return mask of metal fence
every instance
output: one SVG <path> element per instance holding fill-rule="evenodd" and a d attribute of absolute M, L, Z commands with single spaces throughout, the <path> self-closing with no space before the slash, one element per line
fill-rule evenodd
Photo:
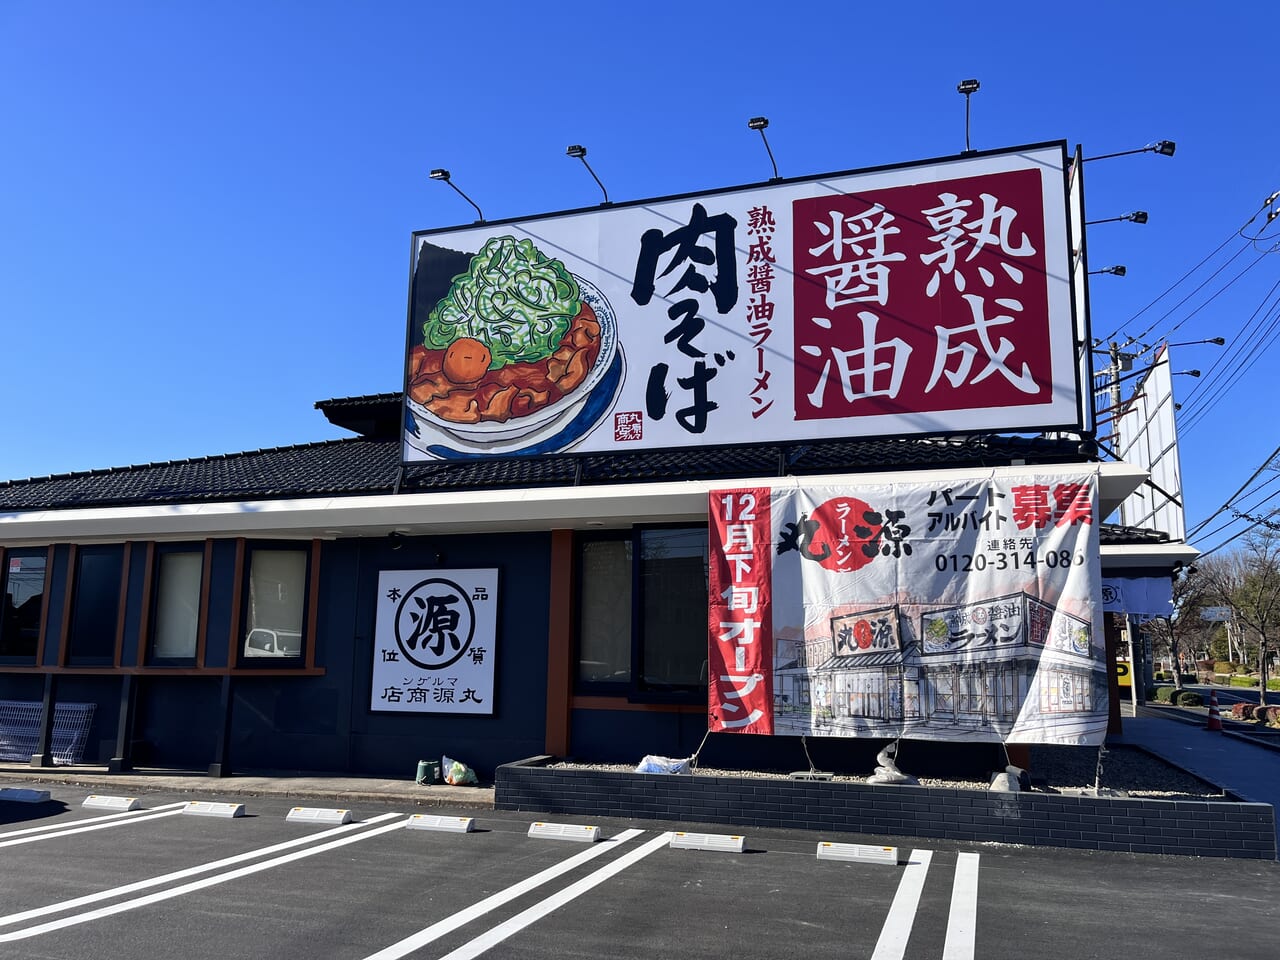
<path fill-rule="evenodd" d="M 0 700 L 0 759 L 27 762 L 39 751 L 39 734 L 42 706 L 41 702 Z M 84 703 L 59 703 L 54 706 L 51 751 L 55 764 L 79 764 L 82 760 L 94 711 L 96 705 Z"/>

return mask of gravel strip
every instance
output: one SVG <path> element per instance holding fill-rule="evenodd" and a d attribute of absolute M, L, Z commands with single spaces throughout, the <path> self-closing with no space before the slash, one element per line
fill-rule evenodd
<path fill-rule="evenodd" d="M 1223 799 L 1223 791 L 1143 751 L 1127 747 L 1107 748 L 1103 756 L 1099 786 L 1128 796 L 1161 799 Z M 1070 792 L 1094 788 L 1097 768 L 1097 750 L 1093 748 L 1042 745 L 1032 747 L 1030 772 L 1037 792 Z M 734 770 L 699 767 L 695 775 L 787 779 L 791 771 Z M 921 777 L 918 782 L 924 786 L 959 789 L 986 790 L 989 782 L 982 780 L 961 780 Z M 634 772 L 634 765 L 559 762 L 547 765 L 553 769 L 585 769 L 620 772 Z M 866 782 L 868 777 L 838 774 L 831 779 L 840 782 Z M 912 773 L 908 765 L 904 773 Z"/>

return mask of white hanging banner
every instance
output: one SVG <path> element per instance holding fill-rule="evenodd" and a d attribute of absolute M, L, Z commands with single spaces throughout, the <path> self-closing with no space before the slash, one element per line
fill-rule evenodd
<path fill-rule="evenodd" d="M 1172 615 L 1172 581 L 1170 576 L 1160 577 L 1110 577 L 1103 579 L 1101 590 L 1104 611 L 1151 617 L 1167 617 Z"/>
<path fill-rule="evenodd" d="M 1102 743 L 1107 723 L 1107 689 L 1104 665 L 1096 471 L 960 476 L 940 472 L 936 482 L 718 490 L 710 495 L 709 721 L 712 731 L 784 734 L 1083 744 Z"/>
<path fill-rule="evenodd" d="M 494 711 L 494 674 L 498 573 L 497 569 L 463 569 L 451 570 L 381 571 L 379 579 L 372 676 L 371 710 L 375 712 L 409 712 L 492 715 Z"/>

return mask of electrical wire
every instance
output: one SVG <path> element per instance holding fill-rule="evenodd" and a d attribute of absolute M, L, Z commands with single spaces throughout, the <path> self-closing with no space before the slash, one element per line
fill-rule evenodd
<path fill-rule="evenodd" d="M 1276 447 L 1263 461 L 1249 478 L 1221 507 L 1191 530 L 1188 534 L 1188 538 L 1198 533 L 1205 525 L 1230 507 L 1234 501 L 1272 462 L 1280 453 L 1280 446 Z"/>
<path fill-rule="evenodd" d="M 1270 519 L 1280 511 L 1276 511 L 1264 518 L 1259 519 L 1251 518 L 1256 520 L 1251 525 L 1233 535 L 1212 548 L 1201 552 L 1197 560 L 1203 559 L 1209 556 L 1260 526 L 1265 525 L 1273 529 Z"/>
<path fill-rule="evenodd" d="M 1109 342 L 1121 334 L 1126 325 L 1133 322 L 1165 298 L 1216 256 L 1235 239 L 1241 239 L 1256 247 L 1256 239 L 1246 236 L 1244 231 L 1263 211 L 1267 210 L 1279 192 L 1263 201 L 1247 220 L 1239 227 L 1228 235 L 1226 239 L 1198 263 L 1183 274 L 1153 300 L 1134 314 L 1118 328 L 1111 333 L 1097 341 L 1097 343 Z M 1161 321 L 1158 320 L 1137 336 L 1128 338 L 1129 343 L 1141 341 Z M 1242 246 L 1227 262 L 1234 259 L 1246 246 Z M 1273 252 L 1269 249 L 1262 252 Z M 1167 312 L 1161 320 L 1168 316 Z"/>
<path fill-rule="evenodd" d="M 1265 355 L 1280 333 L 1280 309 L 1271 317 L 1270 324 L 1258 338 L 1252 340 L 1250 349 L 1243 359 L 1248 361 L 1237 366 L 1232 370 L 1224 384 L 1217 386 L 1213 395 L 1207 399 L 1198 407 L 1185 427 L 1184 432 L 1189 432 L 1202 421 L 1209 411 L 1247 374 L 1254 364 Z"/>
<path fill-rule="evenodd" d="M 1234 338 L 1230 349 L 1223 351 L 1211 365 L 1203 378 L 1189 392 L 1183 403 L 1184 408 L 1197 404 L 1197 395 L 1209 388 L 1210 384 L 1216 383 L 1215 373 L 1219 367 L 1234 360 L 1234 356 L 1242 348 L 1238 345 L 1243 342 L 1249 342 L 1252 338 L 1250 334 L 1260 313 L 1265 315 L 1271 308 L 1267 302 L 1280 288 L 1280 280 L 1277 280 L 1260 302 L 1248 319 L 1242 326 L 1241 333 Z M 1233 368 L 1239 365 L 1233 363 Z"/>
<path fill-rule="evenodd" d="M 1148 310 L 1162 300 L 1194 273 L 1215 256 L 1234 239 L 1238 236 L 1238 231 L 1233 231 L 1218 247 L 1197 264 L 1186 272 L 1169 287 L 1146 306 L 1130 317 L 1126 323 L 1131 323 Z M 1108 342 L 1123 333 L 1123 325 L 1102 339 L 1098 342 Z"/>
<path fill-rule="evenodd" d="M 1227 530 L 1239 521 L 1239 516 L 1234 516 L 1212 530 L 1188 538 L 1187 542 L 1192 544 L 1209 539 Z M 1280 489 L 1239 511 L 1245 514 L 1254 512 L 1280 494 Z"/>
<path fill-rule="evenodd" d="M 1207 285 L 1238 257 L 1248 250 L 1249 246 L 1243 246 L 1223 263 L 1211 274 L 1181 300 L 1139 334 L 1128 339 L 1123 346 L 1142 342 L 1156 327 Z M 1230 286 L 1265 256 L 1265 252 L 1210 298 L 1209 302 Z M 1204 306 L 1203 304 L 1187 316 L 1189 317 Z M 1185 322 L 1186 318 L 1173 328 L 1173 330 Z"/>

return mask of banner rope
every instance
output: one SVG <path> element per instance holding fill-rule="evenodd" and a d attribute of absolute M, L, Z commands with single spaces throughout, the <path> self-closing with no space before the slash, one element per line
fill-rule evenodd
<path fill-rule="evenodd" d="M 807 760 L 809 764 L 809 772 L 812 773 L 816 772 L 816 767 L 813 762 L 809 753 L 807 745 L 807 736 L 803 735 L 801 737 L 802 746 Z"/>
<path fill-rule="evenodd" d="M 698 766 L 698 761 L 700 753 L 707 740 L 709 737 L 711 731 L 709 727 L 704 734 L 701 742 L 698 747 L 694 752 L 690 759 L 690 765 L 692 769 L 696 770 Z"/>

